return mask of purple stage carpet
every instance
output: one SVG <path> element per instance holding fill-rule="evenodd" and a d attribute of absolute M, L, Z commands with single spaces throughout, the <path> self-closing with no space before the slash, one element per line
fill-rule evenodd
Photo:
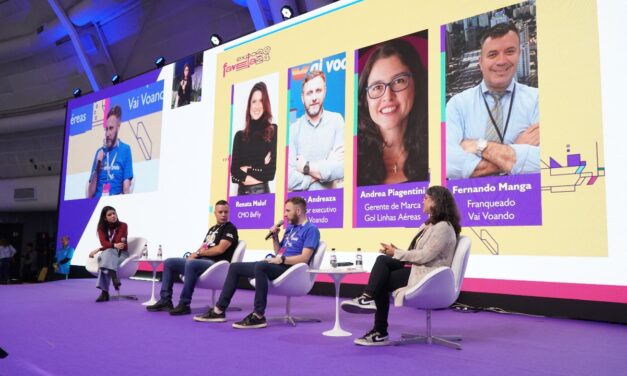
<path fill-rule="evenodd" d="M 175 317 L 163 312 L 150 313 L 139 303 L 149 298 L 150 282 L 124 280 L 122 292 L 137 294 L 140 301 L 93 302 L 98 295 L 93 278 L 36 284 L 0 286 L 0 346 L 10 354 L 0 361 L 0 376 L 25 375 L 255 375 L 404 375 L 415 374 L 438 375 L 627 375 L 627 327 L 622 325 L 489 313 L 463 313 L 446 310 L 433 313 L 434 333 L 463 335 L 462 351 L 431 345 L 413 345 L 363 348 L 353 344 L 352 340 L 371 328 L 372 316 L 341 313 L 342 327 L 353 333 L 352 337 L 333 338 L 322 336 L 322 332 L 332 328 L 334 321 L 334 298 L 309 296 L 293 299 L 293 314 L 321 318 L 321 323 L 303 323 L 293 327 L 273 321 L 267 328 L 256 330 L 238 330 L 231 328 L 231 323 L 242 318 L 251 310 L 253 291 L 237 291 L 232 306 L 243 307 L 243 312 L 227 312 L 228 323 L 194 323 L 191 315 Z M 408 331 L 424 330 L 425 312 L 406 308 L 392 309 L 390 333 L 393 339 Z M 208 290 L 197 290 L 191 307 L 194 314 L 203 312 L 211 301 Z M 270 296 L 267 316 L 284 313 L 284 298 Z M 181 285 L 175 284 L 175 295 L 180 291 Z"/>

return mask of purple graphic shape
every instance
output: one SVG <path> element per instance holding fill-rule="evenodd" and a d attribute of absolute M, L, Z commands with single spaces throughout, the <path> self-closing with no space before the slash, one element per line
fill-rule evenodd
<path fill-rule="evenodd" d="M 567 166 L 572 167 L 576 166 L 580 166 L 581 162 L 580 154 L 571 154 L 567 155 Z"/>
<path fill-rule="evenodd" d="M 288 192 L 288 198 L 299 196 L 303 198 L 307 201 L 307 218 L 319 228 L 343 228 L 343 188 L 338 189 L 334 189 L 310 191 Z"/>
<path fill-rule="evenodd" d="M 462 226 L 525 226 L 542 224 L 541 189 L 540 173 L 528 174 L 501 176 L 449 181 L 448 187 L 455 197 L 461 216 Z"/>
<path fill-rule="evenodd" d="M 562 167 L 561 164 L 556 161 L 551 157 L 550 158 L 550 168 L 560 168 Z"/>
<path fill-rule="evenodd" d="M 260 194 L 241 196 L 234 196 L 229 198 L 230 210 L 230 220 L 240 229 L 266 229 L 271 227 L 274 223 L 275 193 L 268 193 L 266 194 Z"/>
<path fill-rule="evenodd" d="M 355 227 L 362 228 L 403 227 L 417 227 L 426 220 L 426 216 L 422 210 L 422 204 L 424 195 L 429 184 L 428 182 L 410 182 L 410 183 L 357 187 L 355 203 L 356 205 L 356 216 Z"/>

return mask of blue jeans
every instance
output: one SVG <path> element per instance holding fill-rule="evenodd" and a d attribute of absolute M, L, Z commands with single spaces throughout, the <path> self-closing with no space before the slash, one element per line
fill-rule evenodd
<path fill-rule="evenodd" d="M 186 305 L 190 305 L 197 280 L 200 275 L 207 270 L 210 266 L 214 264 L 214 261 L 205 259 L 192 259 L 188 260 L 183 258 L 169 258 L 164 261 L 164 267 L 162 275 L 162 284 L 160 293 L 161 299 L 171 301 L 174 279 L 176 275 L 184 275 L 184 285 L 179 300 L 179 304 Z"/>
<path fill-rule="evenodd" d="M 257 262 L 237 262 L 230 265 L 226 280 L 216 305 L 220 310 L 225 311 L 229 305 L 237 287 L 239 277 L 255 278 L 255 288 L 254 311 L 263 317 L 267 303 L 268 285 L 268 281 L 276 279 L 291 266 L 287 265 L 271 264 L 265 261 L 259 261 Z"/>

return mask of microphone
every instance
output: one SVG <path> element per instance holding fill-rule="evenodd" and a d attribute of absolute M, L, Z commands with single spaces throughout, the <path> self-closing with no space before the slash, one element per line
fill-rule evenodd
<path fill-rule="evenodd" d="M 279 227 L 283 225 L 284 221 L 282 220 L 278 221 L 275 227 Z M 270 232 L 266 235 L 265 240 L 268 240 L 274 233 L 272 232 Z"/>

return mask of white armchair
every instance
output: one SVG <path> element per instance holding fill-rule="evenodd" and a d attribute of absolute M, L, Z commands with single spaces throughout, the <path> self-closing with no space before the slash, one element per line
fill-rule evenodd
<path fill-rule="evenodd" d="M 223 260 L 214 264 L 200 275 L 196 283 L 197 288 L 211 289 L 212 307 L 214 307 L 216 302 L 216 291 L 222 289 L 226 279 L 230 264 L 228 261 Z M 246 245 L 245 241 L 240 240 L 232 256 L 231 263 L 243 261 Z M 241 310 L 241 309 L 234 307 L 229 310 Z"/>
<path fill-rule="evenodd" d="M 404 298 L 403 306 L 418 308 L 426 311 L 426 335 L 403 334 L 403 339 L 393 342 L 394 346 L 409 343 L 418 343 L 437 344 L 461 350 L 461 345 L 453 341 L 461 341 L 461 336 L 433 336 L 431 325 L 431 310 L 447 308 L 456 301 L 460 293 L 465 271 L 470 253 L 471 241 L 467 236 L 460 236 L 456 248 L 451 267 L 440 267 L 427 274 L 417 285 L 406 291 Z"/>
<path fill-rule="evenodd" d="M 147 243 L 147 239 L 140 237 L 130 237 L 128 240 L 128 249 L 129 257 L 122 262 L 118 268 L 117 272 L 117 276 L 119 279 L 128 278 L 134 275 L 137 271 L 139 264 L 136 260 L 140 259 L 143 246 Z M 86 264 L 86 268 L 88 272 L 95 276 L 98 276 L 99 267 L 98 264 L 98 256 L 91 258 L 87 258 Z M 111 297 L 111 299 L 118 299 L 137 300 L 137 297 L 133 295 L 120 295 L 118 290 L 117 294 Z"/>
<path fill-rule="evenodd" d="M 309 268 L 314 269 L 319 269 L 326 249 L 326 244 L 321 241 L 309 264 L 301 263 L 292 266 L 281 275 L 272 281 L 269 281 L 269 295 L 286 296 L 286 308 L 285 315 L 280 317 L 268 318 L 268 320 L 281 320 L 293 326 L 298 322 L 320 322 L 320 320 L 312 318 L 295 317 L 291 315 L 291 298 L 294 297 L 307 295 L 312 288 L 315 282 L 316 274 L 308 272 Z M 250 282 L 255 287 L 255 281 L 253 278 Z"/>

